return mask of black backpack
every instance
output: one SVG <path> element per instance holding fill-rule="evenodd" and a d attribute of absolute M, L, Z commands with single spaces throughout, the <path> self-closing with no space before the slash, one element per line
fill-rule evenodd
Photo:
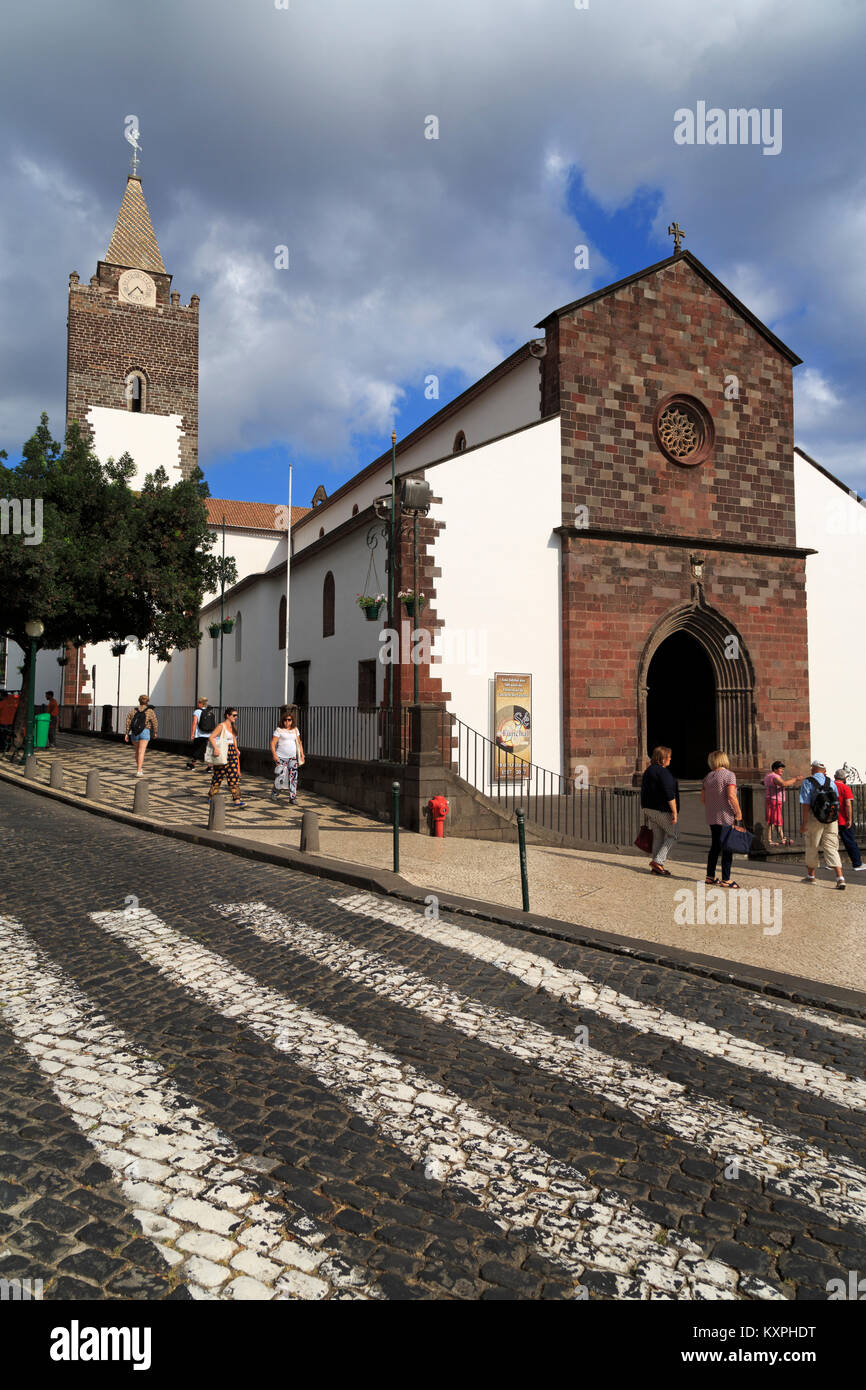
<path fill-rule="evenodd" d="M 818 789 L 811 803 L 810 809 L 816 820 L 823 824 L 830 824 L 838 820 L 839 810 L 839 803 L 834 784 L 828 777 L 824 785 L 820 785 L 813 776 L 808 779 Z"/>
<path fill-rule="evenodd" d="M 216 728 L 216 713 L 214 708 L 208 705 L 201 712 L 198 723 L 198 731 L 203 734 L 210 734 Z"/>
<path fill-rule="evenodd" d="M 142 733 L 145 729 L 147 720 L 146 716 L 147 710 L 138 709 L 133 714 L 130 726 L 130 735 L 136 737 Z"/>

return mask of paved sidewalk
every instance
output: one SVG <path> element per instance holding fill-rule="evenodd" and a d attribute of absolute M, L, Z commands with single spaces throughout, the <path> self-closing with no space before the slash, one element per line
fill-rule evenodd
<path fill-rule="evenodd" d="M 718 889 L 705 899 L 703 866 L 687 848 L 670 860 L 671 879 L 650 876 L 645 858 L 627 850 L 620 853 L 531 846 L 527 849 L 531 911 L 570 923 L 848 989 L 866 991 L 866 873 L 855 873 L 846 865 L 848 890 L 835 892 L 832 872 L 820 869 L 816 887 L 802 883 L 803 865 L 735 862 L 735 877 L 743 889 L 766 890 L 761 902 L 737 903 L 743 921 L 714 923 L 720 909 L 731 918 L 733 902 Z M 226 831 L 267 846 L 298 848 L 302 809 L 319 812 L 321 855 L 373 868 L 392 868 L 392 827 L 301 789 L 295 809 L 284 799 L 275 807 L 268 798 L 270 783 L 252 774 L 241 780 L 246 807 L 238 811 L 226 804 Z M 432 895 L 451 893 L 517 909 L 522 907 L 517 846 L 449 837 L 443 840 L 403 831 L 400 846 L 400 873 L 407 881 Z M 53 759 L 63 762 L 66 789 L 83 795 L 88 769 L 99 768 L 104 800 L 131 812 L 135 784 L 133 752 L 126 745 L 60 734 L 58 750 L 40 752 L 38 781 L 47 783 Z M 199 767 L 188 773 L 180 756 L 151 749 L 144 758 L 152 818 L 169 825 L 205 826 L 207 818 L 206 790 L 210 775 Z M 21 773 L 4 761 L 0 768 Z M 696 921 L 688 922 L 690 906 Z"/>

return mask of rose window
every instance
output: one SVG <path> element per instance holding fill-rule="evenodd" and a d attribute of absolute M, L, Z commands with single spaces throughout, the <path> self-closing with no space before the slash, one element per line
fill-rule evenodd
<path fill-rule="evenodd" d="M 658 446 L 668 459 L 676 463 L 693 466 L 703 461 L 712 447 L 714 436 L 712 420 L 708 413 L 699 402 L 688 397 L 672 397 L 661 403 L 657 410 L 654 422 L 654 432 Z"/>

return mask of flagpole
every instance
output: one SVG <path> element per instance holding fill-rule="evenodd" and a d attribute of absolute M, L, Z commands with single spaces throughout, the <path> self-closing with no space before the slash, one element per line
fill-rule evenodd
<path fill-rule="evenodd" d="M 289 701 L 289 654 L 290 600 L 291 544 L 292 509 L 292 481 L 293 467 L 289 463 L 288 508 L 286 578 L 286 615 L 284 639 L 285 643 L 284 684 L 284 704 L 287 705 Z"/>

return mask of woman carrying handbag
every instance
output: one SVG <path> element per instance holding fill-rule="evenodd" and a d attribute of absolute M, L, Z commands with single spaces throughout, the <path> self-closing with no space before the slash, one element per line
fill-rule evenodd
<path fill-rule="evenodd" d="M 702 780 L 701 801 L 705 806 L 706 818 L 711 834 L 711 845 L 707 860 L 706 883 L 736 889 L 740 886 L 730 877 L 734 851 L 747 852 L 752 838 L 743 828 L 742 816 L 736 789 L 736 778 L 731 770 L 727 754 L 721 750 L 715 750 L 707 757 L 711 772 Z M 716 877 L 716 866 L 721 853 L 722 878 Z"/>
<path fill-rule="evenodd" d="M 213 767 L 213 775 L 207 798 L 212 799 L 218 792 L 223 779 L 227 781 L 234 805 L 240 808 L 245 804 L 241 799 L 239 786 L 240 776 L 239 749 L 237 738 L 237 726 L 238 712 L 236 707 L 228 706 L 225 710 L 224 720 L 218 724 L 208 738 L 208 746 L 205 752 L 205 762 Z"/>

